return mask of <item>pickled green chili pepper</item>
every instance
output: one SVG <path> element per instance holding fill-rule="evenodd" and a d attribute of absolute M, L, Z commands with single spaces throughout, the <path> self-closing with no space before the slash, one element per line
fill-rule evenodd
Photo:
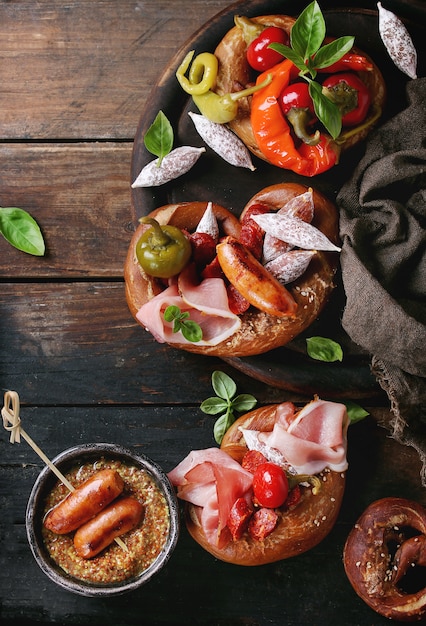
<path fill-rule="evenodd" d="M 235 25 L 241 29 L 244 40 L 247 45 L 248 45 L 258 37 L 267 26 L 263 24 L 257 23 L 251 20 L 245 16 L 235 16 L 234 21 Z"/>
<path fill-rule="evenodd" d="M 191 67 L 188 79 L 185 75 L 191 63 L 194 53 L 194 49 L 187 54 L 178 68 L 176 76 L 181 86 L 185 92 L 191 95 L 199 95 L 205 93 L 215 85 L 218 71 L 218 61 L 214 54 L 208 53 L 202 53 L 195 58 Z"/>
<path fill-rule="evenodd" d="M 185 266 L 188 262 L 190 258 L 192 250 L 190 242 L 179 228 L 171 225 L 162 226 L 154 219 L 149 217 L 145 217 L 138 220 L 142 223 L 151 224 L 152 228 L 147 229 L 142 235 L 136 246 L 136 255 L 140 265 L 148 275 L 159 278 L 169 278 L 178 274 Z"/>
<path fill-rule="evenodd" d="M 223 124 L 230 122 L 238 115 L 238 100 L 251 95 L 271 82 L 272 77 L 267 77 L 262 83 L 241 91 L 222 95 L 217 94 L 212 90 L 216 81 L 218 70 L 218 61 L 214 54 L 205 52 L 197 56 L 191 64 L 194 53 L 194 50 L 187 54 L 176 72 L 176 76 L 183 90 L 192 96 L 193 100 L 201 114 L 213 122 Z M 189 68 L 188 78 L 184 75 Z"/>
<path fill-rule="evenodd" d="M 262 83 L 238 92 L 229 93 L 222 96 L 210 90 L 205 93 L 198 95 L 192 95 L 193 99 L 201 114 L 213 122 L 223 124 L 230 122 L 237 116 L 238 110 L 238 100 L 253 94 L 269 84 L 273 77 L 268 75 Z"/>

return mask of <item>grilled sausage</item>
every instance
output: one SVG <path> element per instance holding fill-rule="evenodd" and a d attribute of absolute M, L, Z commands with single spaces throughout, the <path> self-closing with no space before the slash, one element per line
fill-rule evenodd
<path fill-rule="evenodd" d="M 139 523 L 142 517 L 144 509 L 143 505 L 137 500 L 131 497 L 127 497 L 115 501 L 93 518 L 83 525 L 79 527 L 74 536 L 74 546 L 77 553 L 80 557 L 87 559 L 94 557 L 113 542 L 115 538 L 135 528 Z"/>
<path fill-rule="evenodd" d="M 53 532 L 59 534 L 66 534 L 73 531 L 92 518 L 117 497 L 124 490 L 124 482 L 120 476 L 115 470 L 106 469 L 98 472 L 92 476 L 78 487 L 56 506 L 49 511 L 44 520 L 44 526 Z"/>

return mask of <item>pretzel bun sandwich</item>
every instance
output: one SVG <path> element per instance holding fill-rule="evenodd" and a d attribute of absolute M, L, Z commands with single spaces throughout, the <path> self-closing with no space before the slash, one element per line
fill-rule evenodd
<path fill-rule="evenodd" d="M 326 37 L 325 22 L 317 2 L 313 2 L 296 18 L 285 15 L 266 15 L 249 18 L 241 15 L 234 18 L 235 26 L 228 31 L 215 49 L 214 54 L 202 53 L 193 59 L 188 80 L 184 74 L 192 57 L 186 58 L 176 75 L 182 87 L 191 94 L 201 114 L 213 121 L 226 124 L 254 155 L 271 164 L 309 177 L 322 173 L 337 164 L 341 153 L 363 140 L 380 117 L 386 99 L 386 85 L 380 70 L 369 56 L 354 46 L 354 37 Z"/>
<path fill-rule="evenodd" d="M 204 202 L 191 202 L 168 205 L 156 209 L 138 226 L 130 243 L 124 270 L 127 303 L 134 318 L 159 341 L 192 352 L 222 357 L 256 355 L 286 344 L 310 325 L 320 314 L 334 286 L 333 281 L 338 262 L 338 215 L 334 204 L 317 191 L 295 183 L 272 185 L 253 196 L 244 208 L 239 219 L 223 206 Z"/>
<path fill-rule="evenodd" d="M 295 556 L 312 548 L 326 537 L 336 522 L 344 493 L 346 464 L 346 440 L 348 417 L 345 405 L 315 399 L 299 410 L 290 402 L 258 408 L 239 418 L 226 433 L 220 447 L 193 451 L 167 475 L 176 487 L 178 497 L 186 502 L 186 524 L 191 535 L 201 546 L 218 559 L 235 564 L 249 566 L 261 565 Z"/>

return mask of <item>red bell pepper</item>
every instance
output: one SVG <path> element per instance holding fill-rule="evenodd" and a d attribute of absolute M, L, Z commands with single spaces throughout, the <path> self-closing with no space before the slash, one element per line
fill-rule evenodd
<path fill-rule="evenodd" d="M 337 163 L 340 150 L 334 141 L 327 135 L 321 133 L 318 144 L 312 146 L 302 143 L 298 149 L 294 142 L 289 125 L 283 114 L 278 100 L 281 92 L 289 83 L 291 71 L 293 67 L 292 62 L 286 59 L 267 72 L 260 75 L 257 79 L 257 83 L 264 81 L 268 73 L 272 75 L 272 80 L 269 85 L 260 90 L 253 95 L 251 105 L 251 123 L 255 139 L 260 150 L 267 160 L 278 167 L 291 170 L 299 174 L 310 177 L 321 173 L 331 168 Z"/>
<path fill-rule="evenodd" d="M 290 122 L 297 137 L 309 145 L 314 145 L 319 142 L 320 137 L 319 130 L 312 135 L 308 133 L 307 127 L 317 121 L 313 101 L 309 93 L 309 84 L 305 81 L 292 83 L 284 88 L 279 97 L 279 102 L 283 113 Z"/>
<path fill-rule="evenodd" d="M 356 126 L 362 123 L 366 117 L 371 103 L 371 97 L 367 87 L 355 73 L 346 72 L 346 73 L 335 74 L 327 78 L 323 83 L 323 91 L 338 107 L 342 115 L 342 125 L 346 127 L 352 126 Z"/>
<path fill-rule="evenodd" d="M 316 70 L 321 73 L 334 73 L 348 71 L 373 71 L 373 65 L 366 57 L 349 52 L 344 55 L 341 59 L 328 67 Z"/>

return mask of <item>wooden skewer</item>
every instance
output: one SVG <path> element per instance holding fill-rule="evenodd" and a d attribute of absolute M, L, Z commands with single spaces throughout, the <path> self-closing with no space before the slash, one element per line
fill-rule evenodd
<path fill-rule="evenodd" d="M 6 430 L 10 432 L 10 443 L 14 444 L 15 442 L 20 443 L 21 435 L 43 461 L 67 488 L 71 492 L 75 491 L 75 488 L 60 471 L 49 459 L 39 447 L 21 426 L 20 411 L 20 403 L 18 393 L 14 391 L 6 391 L 4 395 L 4 405 L 1 411 L 3 421 L 3 425 Z M 116 537 L 114 541 L 123 549 L 128 551 L 126 544 L 122 541 L 120 537 Z"/>

